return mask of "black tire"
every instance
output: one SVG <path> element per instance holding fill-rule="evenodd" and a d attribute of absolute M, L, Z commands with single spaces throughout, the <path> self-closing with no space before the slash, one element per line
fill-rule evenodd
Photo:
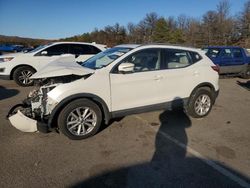
<path fill-rule="evenodd" d="M 186 110 L 188 114 L 189 115 L 194 118 L 201 118 L 207 116 L 211 110 L 215 100 L 212 94 L 210 89 L 208 88 L 199 88 L 190 96 Z M 199 97 L 203 97 L 201 96 L 207 96 L 210 100 L 210 105 L 208 111 L 205 110 L 204 114 L 200 114 L 195 110 L 197 106 L 195 105 L 198 103 Z"/>
<path fill-rule="evenodd" d="M 60 132 L 61 132 L 70 139 L 75 140 L 79 140 L 87 138 L 96 134 L 98 131 L 101 125 L 102 121 L 102 113 L 100 109 L 97 104 L 96 104 L 90 100 L 86 99 L 78 99 L 69 103 L 60 113 L 58 117 L 58 127 Z M 96 121 L 95 126 L 94 124 L 93 128 L 87 126 L 87 130 L 85 125 L 82 125 L 81 129 L 80 127 L 80 131 L 84 132 L 83 129 L 84 126 L 84 129 L 87 133 L 83 135 L 77 135 L 73 133 L 72 132 L 77 131 L 72 129 L 70 130 L 69 131 L 70 127 L 67 126 L 67 122 L 69 121 L 69 118 L 72 118 L 71 113 L 75 112 L 75 111 L 80 108 L 88 108 L 89 110 L 89 112 L 93 112 L 95 113 Z M 79 127 L 79 123 L 78 125 L 74 128 L 78 128 Z M 76 121 L 80 121 L 79 118 L 78 120 L 74 120 Z M 92 130 L 88 132 L 88 129 L 89 130 L 91 129 Z M 71 127 L 74 127 L 76 124 Z M 93 114 L 92 118 L 94 116 Z M 82 113 L 82 115 L 81 118 L 83 115 Z"/>
<path fill-rule="evenodd" d="M 250 66 L 248 66 L 247 70 L 242 74 L 242 78 L 246 79 L 250 79 Z"/>
<path fill-rule="evenodd" d="M 26 87 L 28 86 L 32 86 L 34 83 L 34 81 L 29 79 L 29 77 L 31 77 L 36 71 L 32 68 L 28 66 L 21 66 L 23 67 L 19 67 L 14 71 L 13 76 L 13 80 L 20 86 Z M 24 77 L 25 75 L 25 79 Z"/>

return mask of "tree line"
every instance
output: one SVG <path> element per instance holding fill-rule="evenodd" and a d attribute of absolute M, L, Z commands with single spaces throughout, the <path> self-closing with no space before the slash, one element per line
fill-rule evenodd
<path fill-rule="evenodd" d="M 8 36 L 0 35 L 0 45 L 11 45 L 15 44 L 22 45 L 26 47 L 36 47 L 43 44 L 48 44 L 46 43 L 52 42 L 52 40 L 36 39 L 29 38 L 25 38 L 14 36 Z"/>
<path fill-rule="evenodd" d="M 250 48 L 250 0 L 246 1 L 241 11 L 235 15 L 230 15 L 230 3 L 226 0 L 222 0 L 217 5 L 216 10 L 210 10 L 205 13 L 199 18 L 195 18 L 184 15 L 180 15 L 177 17 L 172 17 L 172 16 L 165 18 L 154 12 L 146 14 L 146 16 L 138 23 L 129 23 L 125 26 L 119 24 L 109 25 L 101 29 L 95 29 L 91 32 L 85 33 L 71 37 L 62 39 L 60 40 L 69 41 L 74 41 L 95 42 L 105 44 L 111 47 L 112 46 L 123 43 L 164 43 L 186 45 L 195 47 L 199 47 L 211 45 L 236 45 L 248 48 Z"/>

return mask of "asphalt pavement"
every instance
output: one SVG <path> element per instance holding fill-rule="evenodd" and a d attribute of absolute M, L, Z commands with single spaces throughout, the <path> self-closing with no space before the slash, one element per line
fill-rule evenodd
<path fill-rule="evenodd" d="M 32 88 L 21 88 L 12 81 L 6 81 L 0 80 L 0 187 L 137 187 L 196 187 L 250 187 L 250 88 L 249 81 L 237 78 L 220 79 L 220 94 L 210 114 L 202 119 L 195 119 L 191 118 L 181 111 L 161 111 L 127 116 L 110 124 L 93 137 L 79 141 L 73 141 L 61 134 L 55 133 L 44 134 L 40 133 L 23 133 L 11 126 L 5 117 L 10 107 L 20 102 Z"/>

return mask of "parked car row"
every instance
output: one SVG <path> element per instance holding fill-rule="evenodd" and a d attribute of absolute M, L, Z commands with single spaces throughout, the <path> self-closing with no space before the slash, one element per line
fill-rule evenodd
<path fill-rule="evenodd" d="M 16 105 L 10 109 L 8 116 L 12 125 L 23 132 L 47 132 L 56 129 L 71 139 L 84 139 L 97 133 L 103 123 L 108 124 L 111 119 L 131 114 L 163 109 L 183 108 L 186 113 L 195 118 L 200 118 L 208 115 L 219 93 L 218 74 L 238 74 L 249 79 L 250 71 L 250 58 L 246 50 L 238 47 L 208 47 L 201 50 L 190 48 L 165 45 L 119 45 L 107 50 L 105 45 L 90 43 L 62 42 L 56 42 L 38 48 L 28 53 L 11 54 L 0 57 L 0 76 L 9 79 L 14 79 L 20 86 L 31 86 L 36 80 L 36 87 L 21 104 Z"/>
<path fill-rule="evenodd" d="M 71 139 L 84 139 L 97 133 L 103 123 L 108 124 L 112 118 L 120 117 L 132 114 L 161 109 L 168 109 L 181 108 L 185 110 L 187 114 L 195 118 L 200 118 L 209 114 L 215 101 L 219 91 L 218 77 L 218 67 L 205 55 L 204 51 L 198 49 L 164 45 L 121 45 L 105 50 L 98 45 L 82 44 L 80 45 L 88 45 L 89 52 L 88 55 L 83 54 L 83 59 L 79 60 L 81 54 L 74 52 L 76 43 L 54 43 L 56 44 L 46 46 L 31 52 L 29 56 L 20 55 L 15 57 L 3 57 L 10 59 L 5 59 L 0 68 L 4 69 L 2 75 L 7 75 L 10 79 L 14 65 L 21 65 L 25 67 L 32 67 L 32 69 L 25 69 L 29 74 L 20 68 L 14 69 L 13 76 L 16 81 L 21 85 L 29 85 L 35 79 L 38 87 L 30 93 L 23 103 L 16 105 L 9 111 L 8 117 L 12 125 L 18 129 L 27 132 L 48 132 L 56 129 Z M 53 55 L 59 55 L 70 52 L 75 56 L 60 56 L 60 58 L 54 59 Z M 22 63 L 17 63 L 18 56 L 23 56 Z M 24 82 L 22 76 L 27 75 L 28 79 Z M 100 53 L 90 58 L 88 57 L 99 51 Z M 19 75 L 15 72 L 21 70 Z M 75 63 L 78 61 L 82 61 L 82 63 Z M 28 64 L 23 65 L 27 60 Z M 59 48 L 58 49 L 58 45 L 63 45 Z M 33 59 L 28 61 L 28 58 Z"/>

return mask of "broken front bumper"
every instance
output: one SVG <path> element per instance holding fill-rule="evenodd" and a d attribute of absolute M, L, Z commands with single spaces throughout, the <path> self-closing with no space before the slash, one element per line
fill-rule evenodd
<path fill-rule="evenodd" d="M 38 132 L 48 133 L 49 131 L 49 130 L 48 126 L 44 123 L 38 121 L 30 118 L 26 116 L 21 112 L 18 110 L 16 114 L 12 115 L 9 117 L 8 118 L 11 123 L 13 126 L 21 131 L 26 132 L 33 132 L 40 131 Z"/>

